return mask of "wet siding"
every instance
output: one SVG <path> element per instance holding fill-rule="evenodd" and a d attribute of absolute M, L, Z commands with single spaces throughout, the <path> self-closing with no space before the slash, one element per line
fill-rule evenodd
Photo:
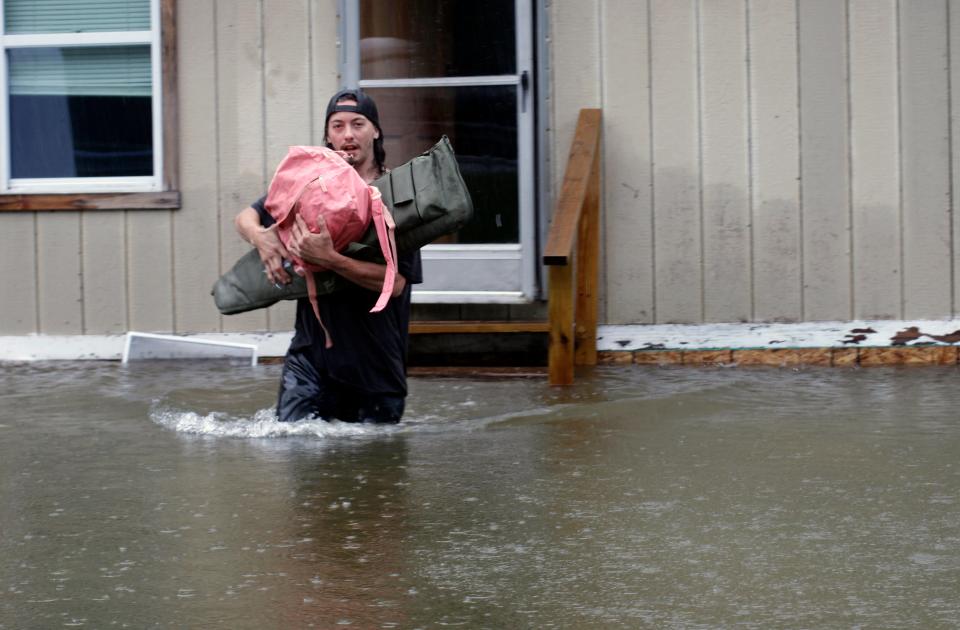
<path fill-rule="evenodd" d="M 548 0 L 548 137 L 552 188 L 558 189 L 579 107 L 604 108 L 604 215 L 601 322 L 608 324 L 729 321 L 936 318 L 957 316 L 960 226 L 952 211 L 960 181 L 955 92 L 960 82 L 960 6 L 951 0 Z M 232 231 L 233 214 L 259 195 L 288 143 L 319 142 L 325 98 L 338 86 L 337 3 L 332 0 L 214 0 L 178 4 L 180 210 L 0 214 L 0 334 L 101 334 L 132 330 L 177 332 L 287 330 L 292 320 L 291 304 L 240 316 L 220 317 L 207 294 L 213 279 L 247 248 Z"/>
<path fill-rule="evenodd" d="M 900 125 L 903 264 L 903 313 L 905 317 L 940 316 L 950 314 L 954 307 L 948 287 L 952 269 L 950 163 L 950 131 L 947 29 L 949 14 L 946 0 L 925 0 L 921 2 L 899 3 L 900 61 Z"/>
<path fill-rule="evenodd" d="M 321 0 L 219 0 L 178 3 L 178 79 L 181 209 L 85 212 L 3 213 L 0 234 L 0 334 L 82 334 L 122 333 L 127 330 L 193 332 L 213 331 L 288 330 L 293 318 L 290 304 L 247 315 L 220 317 L 208 293 L 217 275 L 248 248 L 233 231 L 232 217 L 264 191 L 268 176 L 266 165 L 277 163 L 289 144 L 319 141 L 316 117 L 322 117 L 328 95 L 337 87 L 337 3 Z"/>
<path fill-rule="evenodd" d="M 849 26 L 847 30 L 850 108 L 850 133 L 852 258 L 851 268 L 853 309 L 857 316 L 878 317 L 898 314 L 902 311 L 901 262 L 899 183 L 900 173 L 898 128 L 897 23 L 896 1 L 853 0 L 848 4 Z"/>
<path fill-rule="evenodd" d="M 851 248 L 850 236 L 849 101 L 847 86 L 847 64 L 836 61 L 846 59 L 847 10 L 845 3 L 834 0 L 806 0 L 797 4 L 800 59 L 799 74 L 800 139 L 800 194 L 802 202 L 802 290 L 801 294 L 803 319 L 812 320 L 838 319 L 837 313 L 849 312 L 851 307 L 851 283 L 835 281 L 850 274 Z"/>
<path fill-rule="evenodd" d="M 957 315 L 957 241 L 960 229 L 953 217 L 958 161 L 954 119 L 960 5 L 946 0 L 899 2 L 892 0 L 700 0 L 585 3 L 566 1 L 553 3 L 555 132 L 554 163 L 563 164 L 574 106 L 599 106 L 605 111 L 603 321 L 613 323 L 846 320 L 856 318 L 943 318 Z M 598 76 L 602 92 L 596 97 L 566 83 L 564 67 Z M 578 40 L 598 22 L 599 54 Z"/>

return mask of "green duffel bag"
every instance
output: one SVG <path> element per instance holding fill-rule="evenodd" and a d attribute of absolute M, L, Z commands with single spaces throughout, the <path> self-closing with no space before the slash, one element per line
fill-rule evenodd
<path fill-rule="evenodd" d="M 390 210 L 396 224 L 396 244 L 399 254 L 414 251 L 440 237 L 460 230 L 473 217 L 473 205 L 448 138 L 444 136 L 432 148 L 372 182 L 381 192 L 382 200 Z M 292 282 L 279 288 L 268 281 L 257 250 L 253 249 L 244 255 L 215 283 L 211 292 L 218 310 L 223 314 L 234 314 L 267 307 L 279 301 L 307 297 L 305 280 L 291 272 Z M 360 242 L 350 243 L 342 253 L 358 259 L 374 262 L 382 262 L 379 243 L 372 224 Z M 331 271 L 314 273 L 318 295 L 328 294 L 338 289 L 345 280 Z"/>

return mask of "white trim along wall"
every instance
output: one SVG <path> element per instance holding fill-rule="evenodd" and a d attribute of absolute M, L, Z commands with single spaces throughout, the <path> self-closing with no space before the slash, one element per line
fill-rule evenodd
<path fill-rule="evenodd" d="M 599 326 L 597 345 L 599 352 L 731 350 L 781 350 L 815 348 L 866 348 L 950 346 L 960 343 L 960 320 L 861 320 L 846 322 L 827 322 L 786 324 L 612 325 Z M 0 336 L 0 362 L 60 360 L 121 360 L 127 335 L 60 335 Z M 293 333 L 279 332 L 275 333 L 210 333 L 182 336 L 188 339 L 198 339 L 222 343 L 255 345 L 257 357 L 283 357 L 288 347 Z"/>

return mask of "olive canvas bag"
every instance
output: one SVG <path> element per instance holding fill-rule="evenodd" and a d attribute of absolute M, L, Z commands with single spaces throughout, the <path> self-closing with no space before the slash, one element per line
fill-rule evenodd
<path fill-rule="evenodd" d="M 468 223 L 473 215 L 473 203 L 460 172 L 453 149 L 447 137 L 443 136 L 432 148 L 375 180 L 372 184 L 381 193 L 381 201 L 394 220 L 396 249 L 398 253 L 412 252 L 442 236 L 455 232 Z M 211 292 L 218 310 L 224 314 L 236 314 L 267 307 L 281 300 L 298 299 L 309 296 L 305 277 L 292 274 L 292 281 L 286 285 L 274 285 L 268 281 L 257 249 L 251 249 L 217 280 Z M 362 237 L 348 244 L 340 253 L 362 260 L 384 263 L 383 251 L 375 229 L 372 224 Z M 340 288 L 345 281 L 332 271 L 312 272 L 317 295 L 328 294 Z"/>

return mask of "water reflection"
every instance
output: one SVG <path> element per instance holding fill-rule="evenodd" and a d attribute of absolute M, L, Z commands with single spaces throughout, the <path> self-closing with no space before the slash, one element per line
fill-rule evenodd
<path fill-rule="evenodd" d="M 271 415 L 278 368 L 197 365 L 29 364 L 0 368 L 0 628 L 144 626 L 352 627 L 786 627 L 949 627 L 960 615 L 955 589 L 960 573 L 960 468 L 955 464 L 960 427 L 954 411 L 955 370 L 599 369 L 568 390 L 551 389 L 538 380 L 413 379 L 408 419 L 398 427 L 368 427 L 324 422 L 281 425 Z"/>

